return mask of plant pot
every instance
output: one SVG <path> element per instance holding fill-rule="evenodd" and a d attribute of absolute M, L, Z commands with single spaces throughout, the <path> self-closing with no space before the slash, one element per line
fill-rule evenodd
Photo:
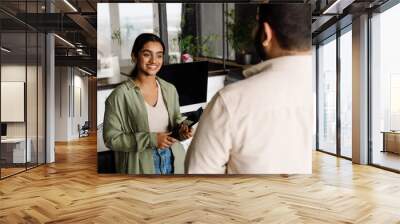
<path fill-rule="evenodd" d="M 246 65 L 251 64 L 252 60 L 252 55 L 247 53 L 245 54 L 236 54 L 236 62 L 239 64 Z"/>
<path fill-rule="evenodd" d="M 252 60 L 252 55 L 250 54 L 245 54 L 243 57 L 243 64 L 247 65 L 251 64 Z"/>

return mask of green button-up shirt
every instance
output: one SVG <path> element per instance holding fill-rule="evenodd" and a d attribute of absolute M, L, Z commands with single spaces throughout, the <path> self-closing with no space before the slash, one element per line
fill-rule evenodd
<path fill-rule="evenodd" d="M 115 152 L 116 171 L 119 173 L 134 174 L 155 174 L 152 151 L 157 145 L 157 134 L 149 131 L 148 117 L 144 99 L 138 86 L 130 79 L 116 87 L 107 99 L 105 103 L 105 109 L 103 129 L 103 137 L 106 146 Z M 180 114 L 178 95 L 175 87 L 171 84 L 157 77 L 157 81 L 159 82 L 164 102 L 167 108 L 169 119 L 169 130 L 178 125 L 186 118 Z M 185 150 L 181 144 L 178 142 L 170 146 L 174 157 L 174 174 L 180 174 L 184 173 L 184 168 Z"/>

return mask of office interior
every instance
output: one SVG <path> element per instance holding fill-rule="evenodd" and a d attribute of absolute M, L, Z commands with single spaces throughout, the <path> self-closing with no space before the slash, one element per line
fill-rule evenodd
<path fill-rule="evenodd" d="M 391 44 L 399 34 L 395 29 L 391 29 L 398 18 L 396 6 L 389 8 L 389 3 L 339 3 L 333 8 L 342 7 L 339 16 L 328 11 L 321 16 L 313 18 L 313 25 L 314 90 L 315 100 L 316 122 L 314 139 L 316 150 L 363 164 L 368 164 L 398 171 L 400 167 L 399 146 L 399 100 L 398 88 L 399 84 L 395 60 L 396 44 Z M 153 4 L 102 3 L 98 5 L 99 18 L 98 29 L 103 33 L 110 33 L 114 35 L 99 35 L 98 49 L 100 64 L 98 79 L 98 139 L 99 153 L 107 150 L 100 136 L 104 110 L 104 101 L 116 85 L 128 78 L 122 74 L 129 74 L 131 63 L 129 47 L 139 33 L 151 31 L 161 36 L 167 44 L 166 64 L 181 63 L 182 55 L 187 53 L 187 40 L 191 38 L 205 40 L 199 45 L 200 53 L 192 51 L 194 61 L 208 61 L 208 77 L 207 100 L 202 102 L 193 102 L 194 105 L 181 107 L 182 112 L 193 110 L 209 101 L 215 93 L 226 85 L 244 78 L 240 72 L 250 64 L 255 64 L 260 60 L 255 53 L 251 40 L 235 38 L 234 34 L 239 35 L 243 32 L 252 33 L 244 27 L 238 32 L 232 24 L 251 23 L 256 12 L 255 5 L 232 4 L 192 4 L 168 3 L 164 6 Z M 361 81 L 362 76 L 356 77 L 356 72 L 367 72 L 369 83 L 362 83 L 358 88 L 365 88 L 361 99 L 354 102 L 358 108 L 360 104 L 369 107 L 353 113 L 353 100 L 357 96 L 352 91 L 354 81 Z M 368 24 L 368 30 L 353 29 L 353 22 L 361 22 L 356 19 L 360 13 L 367 13 L 371 18 L 363 22 Z M 356 60 L 355 55 L 362 52 L 352 52 L 353 44 L 360 44 L 358 50 L 366 50 L 363 56 L 369 60 Z M 357 132 L 360 147 L 352 150 L 353 132 Z M 364 44 L 362 39 L 357 39 L 360 32 L 353 38 L 354 31 L 363 32 L 362 38 L 366 38 L 370 41 Z M 361 124 L 353 129 L 353 118 L 364 119 Z M 314 11 L 327 5 L 322 1 L 315 5 Z M 359 68 L 352 66 L 357 63 L 362 63 Z M 191 21 L 190 27 L 183 21 Z M 236 20 L 232 15 L 233 11 L 237 15 Z M 360 114 L 367 110 L 368 114 Z M 201 95 L 201 91 L 195 93 Z M 132 14 L 126 12 L 136 12 Z"/>
<path fill-rule="evenodd" d="M 339 2 L 336 7 L 343 7 L 343 13 L 339 17 L 331 15 L 324 17 L 318 18 L 313 22 L 313 48 L 316 97 L 316 149 L 360 164 L 367 164 L 396 172 L 400 171 L 399 136 L 400 131 L 399 114 L 400 110 L 399 77 L 400 68 L 396 62 L 395 55 L 400 46 L 395 41 L 400 35 L 399 31 L 393 28 L 395 24 L 400 18 L 400 5 L 393 1 L 366 3 L 355 2 L 343 5 Z M 319 27 L 315 25 L 325 20 L 330 20 L 326 24 Z"/>
<path fill-rule="evenodd" d="M 166 46 L 164 65 L 158 76 L 174 84 L 179 94 L 181 112 L 186 116 L 200 108 L 204 108 L 214 95 L 225 86 L 244 78 L 242 70 L 261 61 L 255 51 L 251 35 L 245 36 L 251 33 L 256 21 L 257 4 L 213 3 L 169 3 L 165 4 L 151 3 L 140 3 L 136 4 L 124 3 L 101 3 L 97 5 L 98 15 L 97 27 L 98 35 L 97 56 L 98 60 L 97 75 L 98 86 L 97 105 L 97 127 L 98 159 L 99 173 L 108 173 L 113 171 L 113 152 L 104 145 L 103 137 L 104 102 L 117 85 L 127 80 L 134 66 L 131 57 L 131 48 L 136 37 L 141 33 L 150 32 L 159 35 Z M 186 151 L 190 143 L 190 139 L 182 142 Z"/>
<path fill-rule="evenodd" d="M 96 102 L 96 67 L 95 52 L 96 42 L 80 33 L 84 31 L 70 17 L 59 14 L 70 6 L 58 1 L 2 1 L 0 5 L 1 71 L 1 120 L 0 175 L 1 179 L 23 172 L 41 165 L 55 162 L 55 143 L 73 141 L 96 131 L 95 126 L 90 124 L 92 118 L 95 125 Z M 73 15 L 74 19 L 78 21 L 84 17 L 80 15 Z M 93 11 L 89 4 L 85 6 Z M 66 40 L 72 36 L 73 40 Z"/>
<path fill-rule="evenodd" d="M 1 182 L 5 185 L 14 178 L 27 177 L 34 171 L 57 166 L 57 156 L 62 159 L 63 168 L 70 154 L 78 153 L 71 148 L 65 149 L 65 145 L 72 143 L 89 148 L 95 153 L 107 150 L 100 140 L 105 99 L 115 86 L 127 79 L 131 67 L 130 50 L 136 36 L 142 32 L 152 32 L 157 34 L 168 44 L 165 64 L 182 63 L 187 52 L 194 62 L 207 61 L 207 81 L 206 98 L 203 102 L 181 107 L 182 112 L 192 111 L 206 104 L 217 91 L 225 86 L 244 78 L 240 72 L 259 61 L 249 39 L 241 39 L 230 36 L 234 24 L 249 23 L 247 19 L 255 17 L 255 4 L 212 3 L 206 4 L 174 3 L 138 3 L 132 4 L 93 0 L 81 1 L 68 0 L 58 1 L 3 0 L 0 4 L 1 86 L 1 105 L 2 143 L 0 147 Z M 316 179 L 321 182 L 327 181 L 319 174 L 326 171 L 331 177 L 339 179 L 357 174 L 365 178 L 369 175 L 382 174 L 398 177 L 400 169 L 400 70 L 395 52 L 400 51 L 400 32 L 396 29 L 400 16 L 400 3 L 395 0 L 297 0 L 284 3 L 310 3 L 312 10 L 312 48 L 315 104 L 314 157 L 334 158 L 334 162 L 314 165 L 314 171 L 320 175 Z M 394 195 L 398 194 L 396 182 L 389 178 L 381 178 L 379 184 L 393 184 L 390 192 Z M 341 173 L 341 165 L 350 163 L 350 173 Z M 396 221 L 399 216 L 391 212 L 386 214 L 389 221 Z M 371 197 L 382 198 L 372 183 Z M 82 126 L 88 126 L 89 137 L 81 137 Z M 322 188 L 331 189 L 333 183 L 328 181 Z M 96 156 L 91 155 L 93 166 L 97 167 Z M 394 198 L 387 203 L 393 203 L 392 209 L 398 205 Z M 140 20 L 141 13 L 151 20 Z M 346 214 L 334 216 L 340 221 Z M 347 191 L 348 185 L 337 188 Z M 100 13 L 112 15 L 99 18 Z M 138 9 L 138 13 L 127 13 Z M 269 3 L 283 2 L 273 0 Z M 71 169 L 77 164 L 70 164 Z"/>

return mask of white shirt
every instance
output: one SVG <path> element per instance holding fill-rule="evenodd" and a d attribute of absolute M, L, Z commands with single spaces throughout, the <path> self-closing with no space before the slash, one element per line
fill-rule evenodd
<path fill-rule="evenodd" d="M 186 159 L 186 170 L 192 174 L 222 174 L 226 172 L 232 174 L 310 174 L 312 170 L 312 141 L 313 119 L 312 70 L 312 62 L 311 55 L 280 57 L 263 62 L 248 69 L 244 73 L 247 79 L 228 85 L 216 94 L 207 107 L 202 116 L 188 151 Z"/>
<path fill-rule="evenodd" d="M 158 96 L 157 101 L 155 106 L 152 106 L 145 102 L 146 107 L 148 116 L 149 130 L 151 132 L 167 132 L 168 130 L 169 121 L 169 117 L 167 109 L 163 99 L 161 89 L 159 84 L 157 81 L 158 92 Z"/>

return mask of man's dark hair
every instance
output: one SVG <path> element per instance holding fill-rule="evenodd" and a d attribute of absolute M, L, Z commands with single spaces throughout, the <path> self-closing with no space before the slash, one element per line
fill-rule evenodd
<path fill-rule="evenodd" d="M 267 21 L 276 35 L 281 48 L 288 50 L 301 50 L 299 51 L 308 50 L 311 48 L 311 8 L 309 4 L 261 4 L 259 8 L 259 19 L 258 19 L 260 27 L 262 27 L 263 23 Z"/>

